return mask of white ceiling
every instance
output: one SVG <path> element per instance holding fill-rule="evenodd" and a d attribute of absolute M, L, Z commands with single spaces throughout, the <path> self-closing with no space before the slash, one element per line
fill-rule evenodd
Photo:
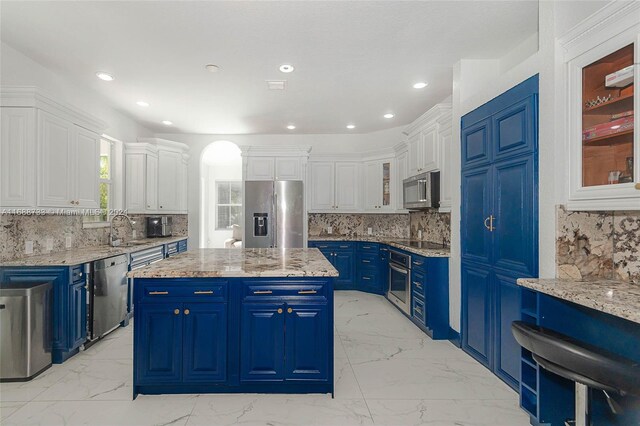
<path fill-rule="evenodd" d="M 537 31 L 537 1 L 399 2 L 334 1 L 260 2 L 169 2 L 141 1 L 119 2 L 1 2 L 1 39 L 59 74 L 99 91 L 116 107 L 154 131 L 196 133 L 330 133 L 369 132 L 407 124 L 451 93 L 452 65 L 461 58 L 497 58 Z M 265 79 L 287 79 L 287 89 L 282 92 L 267 91 Z M 107 83 L 95 78 L 95 71 L 111 72 L 117 80 Z M 292 74 L 279 73 L 278 65 L 291 62 L 296 68 Z M 221 66 L 221 72 L 212 74 L 203 69 L 208 62 Z M 427 89 L 412 89 L 413 82 L 429 81 Z M 141 99 L 152 104 L 145 110 L 134 103 Z M 175 123 L 171 131 L 159 122 L 166 119 Z M 397 114 L 393 119 L 381 118 L 387 111 Z M 292 122 L 298 128 L 292 132 L 284 128 Z M 358 126 L 353 131 L 344 128 L 349 122 Z"/>

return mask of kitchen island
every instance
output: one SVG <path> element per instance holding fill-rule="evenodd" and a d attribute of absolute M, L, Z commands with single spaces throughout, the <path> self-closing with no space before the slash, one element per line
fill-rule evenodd
<path fill-rule="evenodd" d="M 333 279 L 339 274 L 318 249 L 196 249 L 129 273 L 134 280 L 134 360 L 133 364 L 134 398 L 139 394 L 214 393 L 333 393 Z"/>

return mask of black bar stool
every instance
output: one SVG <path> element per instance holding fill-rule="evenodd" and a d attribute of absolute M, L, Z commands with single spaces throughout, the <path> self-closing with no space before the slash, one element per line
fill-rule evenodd
<path fill-rule="evenodd" d="M 619 412 L 619 407 L 608 393 L 640 396 L 640 367 L 639 363 L 551 330 L 519 321 L 514 321 L 512 325 L 512 332 L 517 342 L 524 348 L 531 352 L 534 360 L 544 369 L 567 379 L 574 381 L 576 390 L 575 425 L 580 426 L 587 426 L 591 425 L 590 412 L 590 389 L 603 391 L 610 408 L 615 413 Z"/>

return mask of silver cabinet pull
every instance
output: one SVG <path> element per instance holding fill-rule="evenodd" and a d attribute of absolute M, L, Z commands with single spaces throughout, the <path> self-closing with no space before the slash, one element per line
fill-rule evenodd
<path fill-rule="evenodd" d="M 257 294 L 272 294 L 272 291 L 270 290 L 258 290 L 260 291 L 255 291 L 252 293 Z"/>
<path fill-rule="evenodd" d="M 299 293 L 297 294 L 315 294 L 318 292 L 315 290 L 301 290 L 297 292 Z"/>
<path fill-rule="evenodd" d="M 349 248 L 349 246 L 347 245 L 342 246 L 341 244 L 340 248 Z"/>
<path fill-rule="evenodd" d="M 369 249 L 372 247 L 370 246 L 361 246 L 365 249 Z"/>
<path fill-rule="evenodd" d="M 151 291 L 147 294 L 152 295 L 167 295 L 170 293 L 167 291 Z"/>
<path fill-rule="evenodd" d="M 369 280 L 372 278 L 364 276 L 361 278 L 364 280 Z"/>
<path fill-rule="evenodd" d="M 413 262 L 414 264 L 415 265 L 419 266 L 423 265 L 423 262 L 415 261 Z"/>
<path fill-rule="evenodd" d="M 211 290 L 204 291 L 198 290 L 199 291 L 194 291 L 194 294 L 198 295 L 203 294 L 211 294 L 215 293 Z"/>
<path fill-rule="evenodd" d="M 370 263 L 370 261 L 368 260 L 362 260 L 363 263 Z"/>

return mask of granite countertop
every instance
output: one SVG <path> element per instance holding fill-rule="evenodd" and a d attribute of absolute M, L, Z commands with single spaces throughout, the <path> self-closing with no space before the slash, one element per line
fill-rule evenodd
<path fill-rule="evenodd" d="M 522 278 L 517 280 L 518 285 L 564 300 L 599 311 L 607 313 L 640 324 L 640 285 L 628 282 L 609 280 L 580 281 L 561 279 L 550 279 Z"/>
<path fill-rule="evenodd" d="M 128 276 L 135 278 L 175 278 L 254 277 L 338 277 L 338 272 L 322 254 L 318 249 L 268 249 L 194 249 L 137 270 L 129 272 Z"/>
<path fill-rule="evenodd" d="M 123 246 L 113 247 L 106 245 L 69 250 L 19 258 L 14 260 L 1 262 L 0 266 L 26 266 L 30 267 L 35 266 L 70 266 L 82 264 L 122 254 L 127 254 L 177 241 L 183 240 L 189 238 L 186 236 L 174 237 L 148 238 L 135 240 L 136 245 L 124 247 Z"/>
<path fill-rule="evenodd" d="M 408 244 L 412 240 L 406 239 L 390 237 L 360 236 L 323 235 L 321 236 L 309 236 L 308 241 L 338 241 L 371 242 L 386 244 L 386 245 L 404 250 L 411 253 L 426 257 L 450 257 L 450 247 L 441 246 L 437 243 L 432 243 L 439 247 L 421 248 L 413 247 Z"/>

